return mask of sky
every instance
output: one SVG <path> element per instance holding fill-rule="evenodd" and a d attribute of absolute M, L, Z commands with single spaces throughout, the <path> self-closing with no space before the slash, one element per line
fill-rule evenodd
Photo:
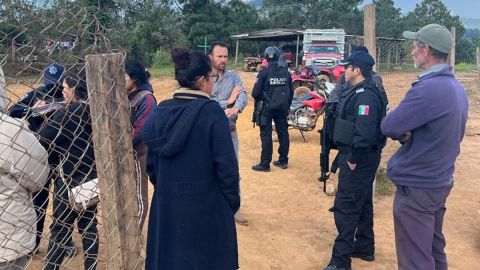
<path fill-rule="evenodd" d="M 480 19 L 480 0 L 443 0 L 443 2 L 447 7 L 450 10 L 456 15 L 466 18 L 475 18 Z M 394 0 L 395 6 L 401 9 L 402 13 L 405 14 L 415 9 L 416 5 L 422 2 L 421 0 Z M 365 3 L 369 3 L 373 1 L 370 0 L 366 0 Z"/>

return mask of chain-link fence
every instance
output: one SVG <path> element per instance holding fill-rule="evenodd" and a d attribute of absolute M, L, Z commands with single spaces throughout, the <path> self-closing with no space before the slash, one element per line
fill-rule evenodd
<path fill-rule="evenodd" d="M 376 66 L 377 71 L 381 76 L 383 80 L 383 84 L 388 96 L 390 103 L 390 108 L 395 108 L 405 95 L 410 88 L 412 83 L 418 78 L 419 70 L 415 68 L 411 54 L 413 44 L 411 40 L 376 37 L 376 51 L 377 55 Z M 472 102 L 478 102 L 480 99 L 480 69 L 472 65 L 467 65 L 467 67 L 457 66 L 455 70 L 456 77 L 464 86 Z M 399 143 L 389 140 L 383 151 L 383 155 L 380 167 L 386 168 L 386 163 L 390 157 L 399 148 Z M 363 36 L 347 36 L 346 41 L 346 56 L 350 53 L 355 46 L 364 45 L 364 40 Z"/>
<path fill-rule="evenodd" d="M 138 191 L 140 175 L 132 145 L 132 133 L 129 104 L 125 87 L 124 63 L 125 53 L 111 44 L 108 37 L 110 31 L 104 28 L 98 15 L 86 8 L 77 7 L 70 1 L 68 9 L 62 8 L 43 10 L 36 1 L 5 1 L 0 4 L 0 256 L 0 269 L 76 269 L 143 269 L 143 243 L 139 221 L 141 213 Z"/>

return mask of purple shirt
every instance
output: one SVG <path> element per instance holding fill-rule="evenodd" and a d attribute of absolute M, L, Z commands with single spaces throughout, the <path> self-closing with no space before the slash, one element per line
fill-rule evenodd
<path fill-rule="evenodd" d="M 463 139 L 468 112 L 468 101 L 464 87 L 458 82 L 449 66 L 435 66 L 422 73 L 418 80 L 413 83 L 411 88 L 399 105 L 384 118 L 381 125 L 382 132 L 387 136 L 395 140 L 401 139 L 408 130 L 412 133 L 411 138 L 401 146 L 388 162 L 387 171 L 388 177 L 398 185 L 410 186 L 420 188 L 437 188 L 451 185 L 455 161 L 460 151 L 460 144 Z"/>

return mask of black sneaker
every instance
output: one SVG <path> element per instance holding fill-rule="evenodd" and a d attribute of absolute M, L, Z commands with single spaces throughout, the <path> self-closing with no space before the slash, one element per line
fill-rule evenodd
<path fill-rule="evenodd" d="M 272 170 L 268 167 L 265 167 L 260 164 L 256 164 L 258 165 L 254 165 L 252 166 L 252 170 L 257 171 L 265 172 L 269 172 Z"/>
<path fill-rule="evenodd" d="M 288 167 L 288 163 L 282 163 L 279 161 L 273 161 L 273 165 L 282 169 L 287 169 Z"/>
<path fill-rule="evenodd" d="M 358 258 L 365 261 L 370 262 L 374 261 L 375 259 L 375 258 L 374 254 L 370 255 L 363 254 L 358 252 L 355 252 L 351 254 L 350 257 L 354 258 Z"/>

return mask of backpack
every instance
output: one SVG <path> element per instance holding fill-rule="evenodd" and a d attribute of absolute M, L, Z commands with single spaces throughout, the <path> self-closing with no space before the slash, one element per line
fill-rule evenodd
<path fill-rule="evenodd" d="M 274 68 L 269 68 L 268 73 L 267 81 L 266 83 L 268 88 L 267 95 L 267 102 L 269 103 L 269 107 L 270 111 L 288 112 L 290 107 L 291 99 L 291 92 L 288 78 L 289 74 L 284 68 L 278 67 L 272 67 Z"/>
<path fill-rule="evenodd" d="M 131 111 L 130 119 L 131 125 L 134 126 L 136 119 L 135 120 L 136 112 L 137 112 L 140 100 L 142 100 L 145 96 L 150 95 L 155 98 L 151 92 L 147 90 L 142 90 L 135 94 L 135 95 L 130 101 L 129 99 L 130 107 L 130 113 Z"/>

